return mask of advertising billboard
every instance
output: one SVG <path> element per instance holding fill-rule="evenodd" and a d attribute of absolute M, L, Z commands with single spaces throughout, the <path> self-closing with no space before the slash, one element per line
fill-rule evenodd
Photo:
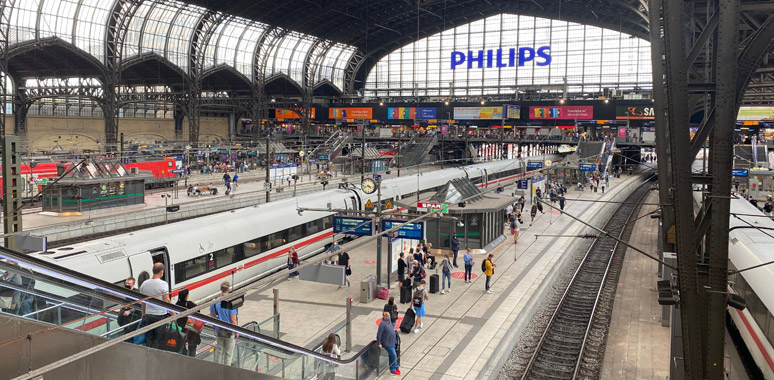
<path fill-rule="evenodd" d="M 424 120 L 437 118 L 436 107 L 388 107 L 387 115 L 387 119 L 396 120 L 407 120 L 420 119 Z"/>
<path fill-rule="evenodd" d="M 529 119 L 561 119 L 566 120 L 583 119 L 588 120 L 593 119 L 593 106 L 531 106 L 530 108 Z"/>
<path fill-rule="evenodd" d="M 655 120 L 655 114 L 654 107 L 650 106 L 616 106 L 616 119 L 621 120 Z"/>
<path fill-rule="evenodd" d="M 329 119 L 373 119 L 372 108 L 362 107 L 349 107 L 345 108 L 329 108 Z"/>
<path fill-rule="evenodd" d="M 461 120 L 493 119 L 503 119 L 502 107 L 454 107 L 454 119 Z"/>
<path fill-rule="evenodd" d="M 758 121 L 765 120 L 774 120 L 774 107 L 744 107 L 744 106 L 740 108 L 738 115 L 737 120 L 754 120 Z"/>
<path fill-rule="evenodd" d="M 300 117 L 296 112 L 296 111 L 288 109 L 275 109 L 275 118 L 280 119 L 300 119 Z M 315 109 L 311 107 L 311 113 L 310 118 L 313 119 L 315 118 Z"/>

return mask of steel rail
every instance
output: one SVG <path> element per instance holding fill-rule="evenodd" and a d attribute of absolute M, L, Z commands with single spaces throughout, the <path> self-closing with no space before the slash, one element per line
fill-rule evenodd
<path fill-rule="evenodd" d="M 540 353 L 544 346 L 550 333 L 556 322 L 562 308 L 567 300 L 571 297 L 570 293 L 579 280 L 579 277 L 594 250 L 598 248 L 597 243 L 601 241 L 600 238 L 609 237 L 604 235 L 599 235 L 594 241 L 584 255 L 583 259 L 573 274 L 558 303 L 553 312 L 544 332 L 542 333 L 537 345 L 528 362 L 521 377 L 523 380 L 529 378 L 532 372 Z M 600 283 L 594 303 L 579 352 L 575 362 L 572 379 L 576 377 L 578 368 L 585 346 L 586 339 L 588 335 L 599 300 L 600 295 L 612 261 L 619 243 L 616 239 L 605 269 L 605 275 Z M 605 231 L 617 212 L 631 204 L 622 204 L 614 213 L 606 223 L 605 227 Z M 619 233 L 618 239 L 623 235 L 627 225 L 624 224 Z M 627 222 L 637 207 L 632 205 L 632 209 L 627 217 Z M 644 191 L 638 200 L 642 200 L 647 195 L 647 191 Z M 636 191 L 650 185 L 646 183 L 639 187 Z"/>

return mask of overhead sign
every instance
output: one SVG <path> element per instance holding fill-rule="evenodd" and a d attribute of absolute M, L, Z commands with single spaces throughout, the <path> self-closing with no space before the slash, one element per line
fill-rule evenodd
<path fill-rule="evenodd" d="M 275 119 L 299 119 L 301 118 L 297 111 L 289 109 L 275 109 Z M 315 112 L 315 108 L 310 108 L 310 114 L 309 118 L 314 119 L 316 115 Z"/>
<path fill-rule="evenodd" d="M 748 177 L 749 173 L 748 169 L 732 169 L 732 176 L 737 177 Z"/>
<path fill-rule="evenodd" d="M 35 185 L 47 185 L 47 182 L 48 178 L 44 178 L 32 177 L 31 180 Z"/>
<path fill-rule="evenodd" d="M 173 169 L 169 172 L 176 174 L 185 174 L 187 171 L 187 169 L 182 168 L 180 169 Z"/>
<path fill-rule="evenodd" d="M 348 108 L 329 108 L 329 119 L 373 119 L 372 108 L 360 107 L 354 108 L 353 106 Z"/>
<path fill-rule="evenodd" d="M 539 161 L 528 161 L 527 164 L 527 169 L 530 170 L 540 169 L 543 167 L 543 163 Z"/>
<path fill-rule="evenodd" d="M 593 119 L 593 106 L 550 106 L 546 107 L 536 106 L 531 106 L 530 109 L 529 119 L 534 119 L 538 120 L 545 119 L 560 119 L 564 120 L 589 119 Z"/>
<path fill-rule="evenodd" d="M 579 166 L 579 170 L 584 171 L 592 171 L 596 170 L 596 165 L 594 164 L 580 164 Z"/>
<path fill-rule="evenodd" d="M 531 182 L 534 184 L 542 181 L 545 180 L 545 175 L 539 175 L 531 178 Z"/>
<path fill-rule="evenodd" d="M 342 233 L 360 236 L 372 236 L 373 224 L 371 218 L 340 216 L 333 216 L 333 229 L 334 233 Z"/>
<path fill-rule="evenodd" d="M 448 204 L 444 204 L 431 202 L 417 202 L 416 207 L 420 209 L 428 209 L 429 212 L 435 212 L 448 213 Z"/>
<path fill-rule="evenodd" d="M 503 107 L 454 107 L 454 118 L 461 120 L 495 119 L 503 119 Z"/>
<path fill-rule="evenodd" d="M 536 49 L 532 47 L 527 47 L 511 48 L 507 50 L 501 49 L 495 49 L 472 51 L 467 51 L 467 55 L 464 51 L 452 51 L 450 59 L 451 69 L 454 70 L 459 66 L 465 64 L 462 68 L 473 69 L 474 67 L 480 69 L 485 68 L 501 68 L 508 67 L 523 66 L 529 62 L 533 62 L 538 66 L 549 66 L 552 60 L 550 53 L 551 46 L 541 46 Z"/>
<path fill-rule="evenodd" d="M 322 161 L 327 161 L 329 156 L 327 155 L 320 155 L 319 154 L 318 159 Z"/>
<path fill-rule="evenodd" d="M 654 107 L 650 106 L 616 106 L 616 119 L 623 120 L 655 120 L 655 114 Z"/>
<path fill-rule="evenodd" d="M 419 240 L 425 240 L 425 222 L 404 223 L 406 221 L 396 220 L 382 220 L 382 230 L 384 231 L 400 226 L 396 234 L 396 237 Z"/>
<path fill-rule="evenodd" d="M 436 107 L 388 107 L 387 112 L 387 119 L 404 120 L 408 120 L 417 119 L 424 120 L 437 119 Z"/>
<path fill-rule="evenodd" d="M 517 184 L 517 189 L 527 189 L 528 187 L 528 181 L 526 180 L 519 180 Z"/>

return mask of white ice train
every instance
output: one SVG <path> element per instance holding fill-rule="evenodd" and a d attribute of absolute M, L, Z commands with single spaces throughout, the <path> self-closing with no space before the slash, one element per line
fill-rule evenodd
<path fill-rule="evenodd" d="M 774 290 L 771 285 L 774 278 L 774 264 L 771 264 L 729 275 L 729 291 L 740 295 L 747 302 L 744 311 L 729 307 L 728 312 L 744 343 L 765 379 L 774 380 L 774 314 Z M 746 200 L 740 199 L 732 199 L 730 205 L 729 238 L 729 271 L 735 271 L 774 261 L 774 222 Z M 696 192 L 694 197 L 697 201 L 701 194 Z"/>
<path fill-rule="evenodd" d="M 368 200 L 376 203 L 376 193 L 367 195 L 359 190 L 345 189 L 333 189 L 295 198 L 240 209 L 71 245 L 33 254 L 37 257 L 119 285 L 126 277 L 133 276 L 141 283 L 151 275 L 152 265 L 156 262 L 163 262 L 167 268 L 165 279 L 173 290 L 190 289 L 192 300 L 203 300 L 218 294 L 220 282 L 227 280 L 236 287 L 241 287 L 286 266 L 286 255 L 291 245 L 297 249 L 302 258 L 319 253 L 331 242 L 333 212 L 307 211 L 299 214 L 296 207 L 324 209 L 329 205 L 334 209 L 361 210 Z M 418 188 L 423 191 L 438 188 L 454 178 L 468 177 L 482 187 L 515 179 L 521 175 L 522 160 L 505 160 L 434 171 L 384 180 L 382 184 L 382 200 L 401 198 L 415 194 Z"/>

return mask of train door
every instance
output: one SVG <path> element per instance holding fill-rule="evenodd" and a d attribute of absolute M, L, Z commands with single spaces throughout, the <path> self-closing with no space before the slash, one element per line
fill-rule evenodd
<path fill-rule="evenodd" d="M 159 248 L 150 251 L 152 258 L 153 264 L 160 263 L 164 264 L 165 269 L 164 274 L 162 278 L 168 285 L 170 290 L 172 289 L 171 276 L 171 270 L 172 272 L 171 264 L 169 260 L 169 256 L 166 248 Z"/>
<path fill-rule="evenodd" d="M 483 171 L 482 177 L 484 186 L 484 188 L 487 188 L 488 186 L 488 176 L 487 171 L 486 169 L 482 169 Z"/>
<path fill-rule="evenodd" d="M 130 256 L 128 258 L 131 270 L 131 274 L 136 280 L 136 288 L 138 288 L 143 282 L 151 277 L 153 262 L 150 253 L 146 251 L 142 253 Z"/>

